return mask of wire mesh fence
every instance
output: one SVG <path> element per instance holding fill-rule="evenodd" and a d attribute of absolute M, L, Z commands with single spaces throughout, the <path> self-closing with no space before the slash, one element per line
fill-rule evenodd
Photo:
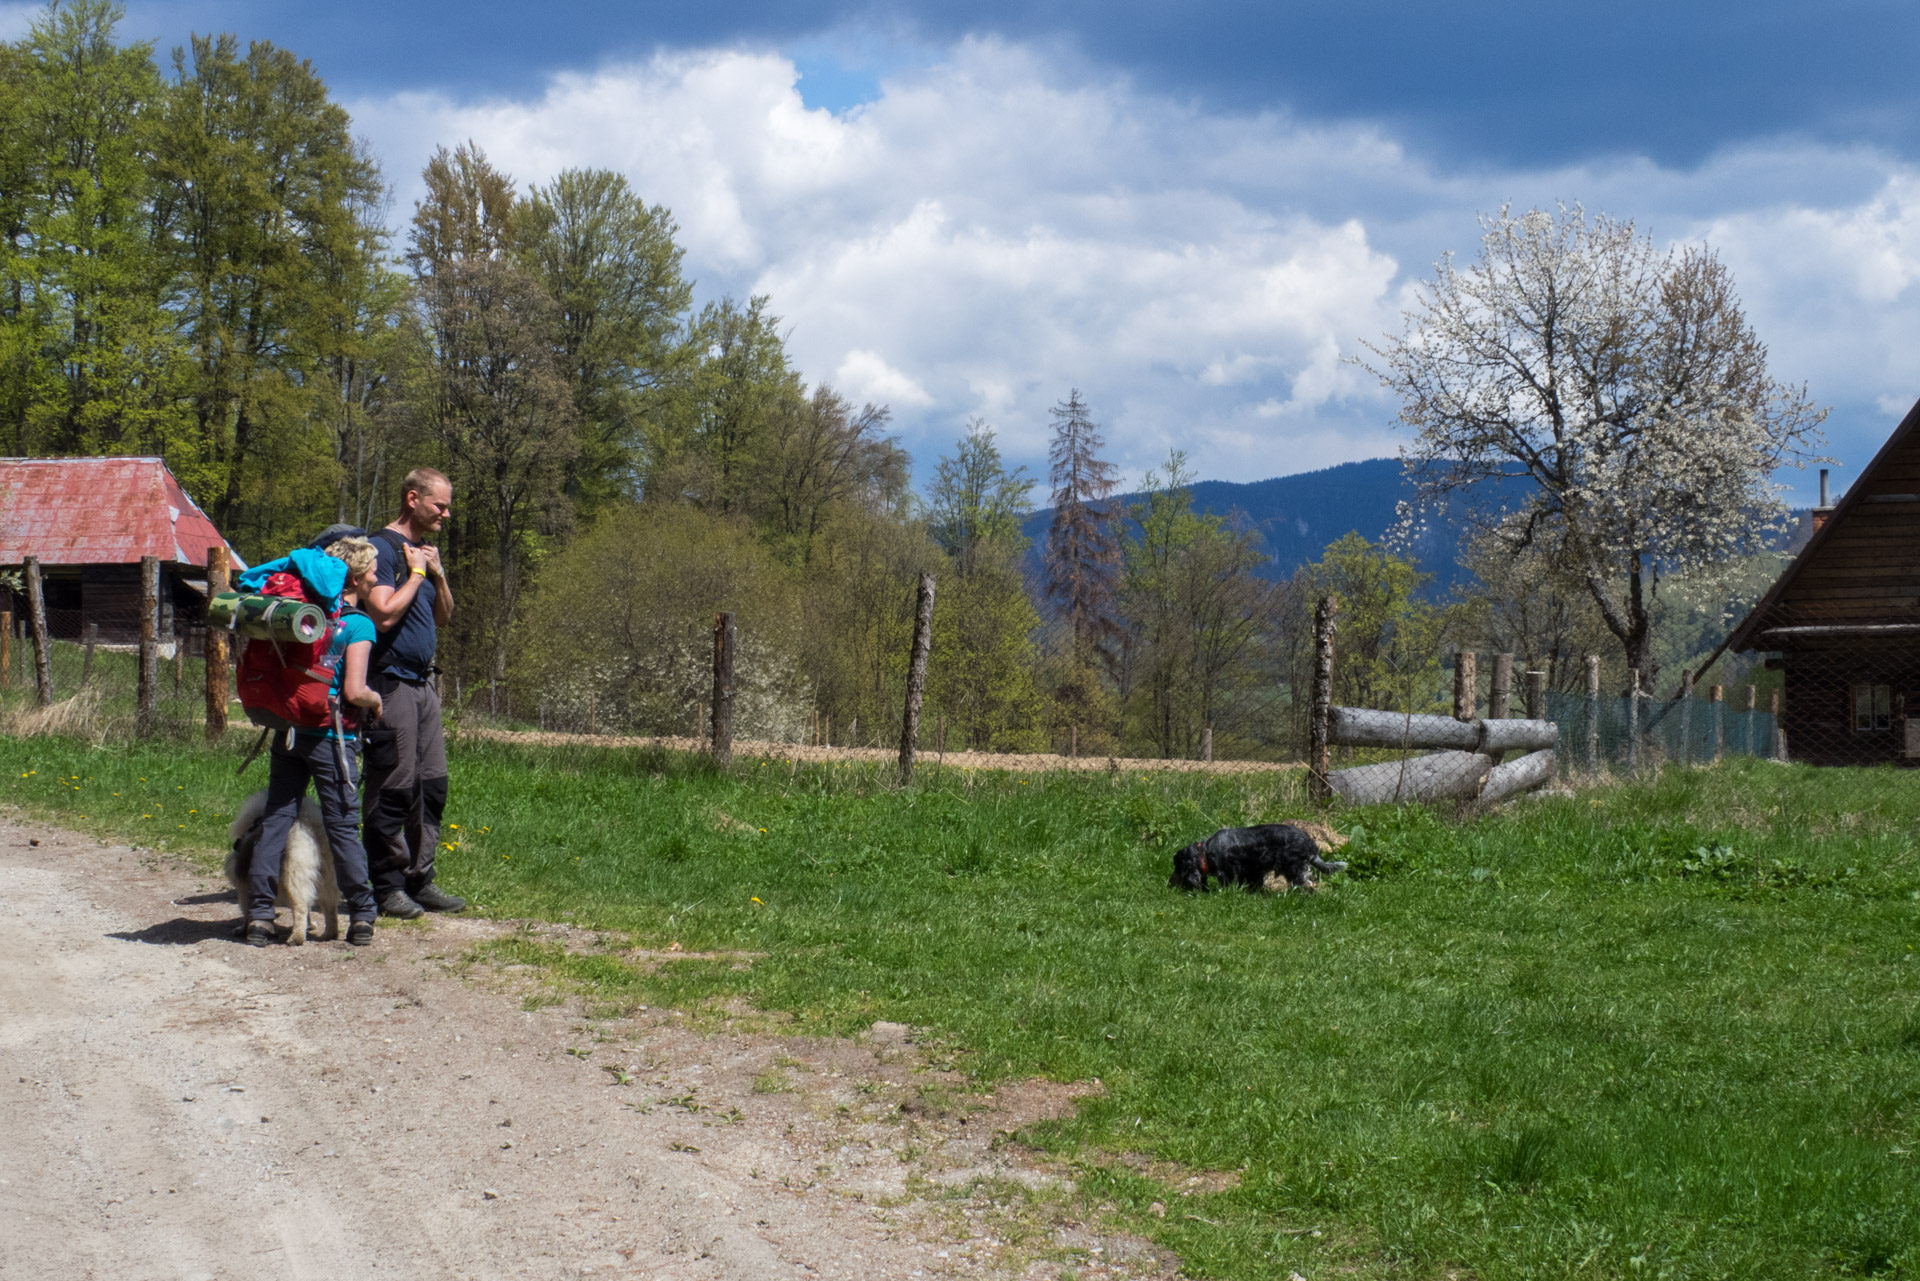
<path fill-rule="evenodd" d="M 1644 776 L 1664 768 L 1707 766 L 1732 757 L 1835 760 L 1847 754 L 1809 732 L 1794 733 L 1794 715 L 1811 730 L 1810 700 L 1818 702 L 1829 728 L 1845 713 L 1853 738 L 1851 762 L 1861 756 L 1861 736 L 1875 734 L 1891 743 L 1906 702 L 1898 684 L 1812 679 L 1807 664 L 1750 654 L 1714 655 L 1714 684 L 1697 683 L 1683 671 L 1663 695 L 1632 670 L 1612 690 L 1603 689 L 1603 664 L 1598 654 L 1536 663 L 1510 653 L 1441 655 L 1409 645 L 1360 644 L 1342 653 L 1336 616 L 1323 616 L 1317 626 L 1313 732 L 1308 763 L 1320 795 L 1356 804 L 1454 801 L 1487 804 L 1564 781 Z M 1790 700 L 1781 677 L 1797 674 Z"/>
<path fill-rule="evenodd" d="M 137 639 L 113 639 L 139 635 L 137 614 L 126 623 L 92 613 L 51 608 L 47 609 L 49 699 L 43 705 L 31 628 L 25 618 L 16 617 L 0 652 L 0 728 L 9 733 L 58 732 L 104 740 L 134 737 L 139 729 L 140 646 Z M 147 726 L 154 735 L 182 738 L 202 736 L 206 722 L 206 628 L 183 620 L 173 630 L 156 632 L 152 712 Z"/>

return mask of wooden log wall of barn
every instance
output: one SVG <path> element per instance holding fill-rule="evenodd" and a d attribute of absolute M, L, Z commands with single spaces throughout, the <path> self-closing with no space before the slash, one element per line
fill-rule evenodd
<path fill-rule="evenodd" d="M 1816 528 L 1809 542 L 1730 637 L 1729 649 L 1777 654 L 1769 663 L 1784 672 L 1783 724 L 1790 760 L 1823 764 L 1920 763 L 1920 756 L 1909 756 L 1906 718 L 1912 715 L 1920 727 L 1920 404 L 1916 404 L 1837 504 L 1815 509 Z M 1865 714 L 1855 706 L 1864 697 Z"/>

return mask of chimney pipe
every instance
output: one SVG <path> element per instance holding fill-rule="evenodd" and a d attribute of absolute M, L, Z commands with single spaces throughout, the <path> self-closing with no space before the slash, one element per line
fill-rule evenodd
<path fill-rule="evenodd" d="M 1823 468 L 1819 470 L 1819 506 L 1823 508 L 1830 506 L 1829 491 L 1829 469 Z"/>

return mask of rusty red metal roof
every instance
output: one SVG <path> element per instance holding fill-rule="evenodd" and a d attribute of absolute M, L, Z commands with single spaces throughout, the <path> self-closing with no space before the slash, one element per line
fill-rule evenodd
<path fill-rule="evenodd" d="M 31 554 L 47 566 L 136 563 L 149 554 L 181 566 L 205 567 L 208 549 L 224 541 L 213 523 L 187 495 L 161 459 L 152 457 L 49 458 L 0 458 L 0 564 L 17 564 Z M 245 567 L 239 556 L 231 555 L 234 569 Z"/>

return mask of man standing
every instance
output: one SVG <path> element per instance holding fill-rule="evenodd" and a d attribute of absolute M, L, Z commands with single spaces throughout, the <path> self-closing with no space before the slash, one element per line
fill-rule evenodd
<path fill-rule="evenodd" d="M 448 790 L 448 770 L 440 701 L 432 681 L 438 628 L 450 622 L 454 602 L 436 549 L 424 540 L 438 531 L 451 510 L 449 479 L 433 468 L 418 467 L 403 481 L 399 517 L 372 537 L 378 557 L 376 584 L 365 607 L 379 632 L 371 653 L 372 687 L 384 701 L 383 725 L 391 732 L 390 747 L 378 729 L 368 734 L 364 833 L 375 897 L 381 914 L 410 919 L 426 911 L 459 911 L 467 902 L 433 885 L 435 857 Z"/>

